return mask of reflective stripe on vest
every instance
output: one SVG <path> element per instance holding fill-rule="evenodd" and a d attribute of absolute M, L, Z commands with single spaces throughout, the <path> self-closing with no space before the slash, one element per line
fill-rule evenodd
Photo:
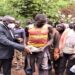
<path fill-rule="evenodd" d="M 38 47 L 42 47 L 46 45 L 48 41 L 48 25 L 46 24 L 41 28 L 36 28 L 34 25 L 30 26 L 29 25 L 29 29 L 28 33 L 29 31 L 29 36 L 28 45 L 32 45 L 32 46 L 40 48 Z"/>

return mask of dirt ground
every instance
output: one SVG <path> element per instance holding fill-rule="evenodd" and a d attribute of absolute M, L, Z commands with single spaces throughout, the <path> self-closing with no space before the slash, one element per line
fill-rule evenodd
<path fill-rule="evenodd" d="M 23 69 L 19 70 L 17 70 L 14 68 L 12 68 L 12 75 L 26 75 Z M 38 75 L 38 71 L 36 67 L 36 72 L 32 75 Z M 54 75 L 54 72 L 50 74 L 50 75 Z"/>
<path fill-rule="evenodd" d="M 26 75 L 23 69 L 17 70 L 14 68 L 12 68 L 12 75 Z M 32 75 L 38 75 L 38 72 L 36 67 L 36 72 Z"/>

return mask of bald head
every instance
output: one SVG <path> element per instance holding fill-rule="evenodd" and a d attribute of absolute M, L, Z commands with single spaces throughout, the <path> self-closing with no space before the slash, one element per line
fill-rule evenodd
<path fill-rule="evenodd" d="M 15 18 L 11 16 L 7 16 L 9 15 L 3 17 L 3 22 L 6 26 L 7 25 L 10 23 L 14 23 L 15 22 Z"/>
<path fill-rule="evenodd" d="M 3 17 L 3 21 L 15 21 L 15 18 L 11 16 L 7 16 L 9 15 Z"/>

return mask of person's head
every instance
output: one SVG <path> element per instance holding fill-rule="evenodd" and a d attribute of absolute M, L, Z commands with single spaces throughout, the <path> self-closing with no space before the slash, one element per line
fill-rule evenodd
<path fill-rule="evenodd" d="M 4 25 L 8 26 L 10 28 L 14 28 L 15 26 L 15 18 L 11 16 L 8 15 L 3 17 L 3 21 Z"/>
<path fill-rule="evenodd" d="M 53 25 L 52 21 L 51 21 L 47 18 L 46 22 L 48 23 L 46 24 Z"/>
<path fill-rule="evenodd" d="M 60 19 L 59 23 L 65 23 L 65 20 L 64 19 Z"/>
<path fill-rule="evenodd" d="M 33 22 L 33 20 L 31 19 L 27 19 L 26 21 L 26 25 L 32 24 Z"/>
<path fill-rule="evenodd" d="M 47 16 L 44 14 L 37 14 L 35 17 L 35 22 L 37 27 L 39 28 L 43 26 L 46 22 Z"/>
<path fill-rule="evenodd" d="M 73 29 L 73 23 L 70 23 L 69 26 L 70 29 Z"/>
<path fill-rule="evenodd" d="M 0 21 L 4 20 L 3 19 L 3 16 L 0 16 Z"/>
<path fill-rule="evenodd" d="M 62 34 L 64 32 L 65 28 L 66 27 L 62 24 L 58 24 L 56 27 L 57 31 Z"/>
<path fill-rule="evenodd" d="M 15 28 L 19 28 L 21 24 L 20 21 L 15 21 Z"/>
<path fill-rule="evenodd" d="M 73 24 L 73 29 L 75 32 L 75 21 Z"/>
<path fill-rule="evenodd" d="M 3 24 L 3 16 L 0 16 L 0 24 Z"/>
<path fill-rule="evenodd" d="M 60 24 L 59 21 L 57 21 L 54 23 L 54 27 L 55 29 L 57 25 Z"/>

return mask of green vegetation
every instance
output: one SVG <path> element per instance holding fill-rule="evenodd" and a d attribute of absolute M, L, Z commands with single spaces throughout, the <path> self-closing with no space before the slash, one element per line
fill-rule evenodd
<path fill-rule="evenodd" d="M 57 21 L 59 19 L 60 13 L 59 12 L 62 8 L 67 7 L 74 1 L 72 0 L 0 0 L 0 15 L 2 16 L 7 15 L 11 15 L 15 17 L 17 18 L 15 19 L 20 19 L 24 24 L 24 21 L 25 19 L 31 17 L 29 18 L 33 18 L 37 13 L 45 13 L 49 18 L 53 18 L 50 20 L 55 21 Z"/>

